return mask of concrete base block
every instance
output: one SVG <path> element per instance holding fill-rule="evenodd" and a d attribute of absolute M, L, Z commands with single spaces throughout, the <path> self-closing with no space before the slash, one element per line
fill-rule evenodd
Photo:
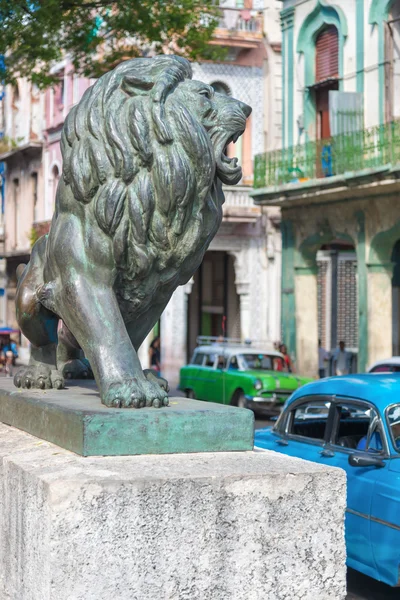
<path fill-rule="evenodd" d="M 8 426 L 0 425 L 0 599 L 6 600 L 204 600 L 345 600 L 345 548 L 344 544 L 345 472 L 271 452 L 257 452 L 117 457 L 81 457 Z"/>

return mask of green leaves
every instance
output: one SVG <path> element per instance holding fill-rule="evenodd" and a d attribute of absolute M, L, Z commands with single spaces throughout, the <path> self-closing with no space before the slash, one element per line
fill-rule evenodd
<path fill-rule="evenodd" d="M 0 55 L 5 55 L 5 65 L 0 67 L 0 78 L 7 83 L 13 83 L 18 76 L 27 77 L 41 89 L 57 82 L 57 76 L 50 74 L 52 65 L 67 55 L 71 58 L 75 71 L 87 77 L 98 77 L 122 60 L 148 53 L 162 53 L 168 51 L 193 59 L 206 58 L 210 59 L 222 56 L 223 51 L 216 46 L 210 46 L 209 41 L 218 22 L 220 11 L 214 0 L 119 0 L 112 2 L 105 0 L 0 0 Z"/>

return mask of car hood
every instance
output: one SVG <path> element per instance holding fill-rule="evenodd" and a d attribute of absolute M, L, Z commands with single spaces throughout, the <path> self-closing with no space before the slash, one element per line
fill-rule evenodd
<path fill-rule="evenodd" d="M 251 370 L 245 372 L 249 374 L 255 378 L 261 380 L 264 386 L 270 388 L 273 386 L 276 389 L 291 390 L 295 390 L 306 383 L 313 381 L 313 379 L 299 376 L 299 375 L 284 372 L 256 370 Z"/>

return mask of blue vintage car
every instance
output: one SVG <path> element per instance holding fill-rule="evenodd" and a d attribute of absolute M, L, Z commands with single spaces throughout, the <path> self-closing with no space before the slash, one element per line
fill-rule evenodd
<path fill-rule="evenodd" d="M 328 378 L 308 384 L 295 391 L 287 401 L 274 427 L 256 431 L 255 446 L 329 465 L 339 467 L 346 471 L 348 484 L 346 522 L 347 565 L 369 576 L 393 586 L 400 585 L 400 375 L 388 374 L 367 374 Z M 333 501 L 335 490 L 331 489 Z"/>

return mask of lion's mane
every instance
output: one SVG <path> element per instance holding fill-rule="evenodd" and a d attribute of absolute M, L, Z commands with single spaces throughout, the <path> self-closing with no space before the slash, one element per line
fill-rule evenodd
<path fill-rule="evenodd" d="M 124 62 L 111 72 L 102 77 L 86 91 L 79 104 L 71 110 L 65 122 L 61 141 L 64 183 L 71 188 L 75 200 L 85 204 L 100 228 L 112 239 L 116 268 L 124 272 L 124 277 L 133 280 L 143 279 L 151 270 L 160 271 L 172 263 L 177 270 L 196 243 L 202 244 L 204 212 L 214 210 L 215 233 L 221 218 L 221 209 L 210 200 L 210 190 L 215 174 L 215 160 L 212 145 L 206 131 L 187 107 L 174 100 L 173 93 L 178 84 L 192 76 L 190 62 L 180 57 L 163 56 L 150 59 L 135 59 Z"/>

